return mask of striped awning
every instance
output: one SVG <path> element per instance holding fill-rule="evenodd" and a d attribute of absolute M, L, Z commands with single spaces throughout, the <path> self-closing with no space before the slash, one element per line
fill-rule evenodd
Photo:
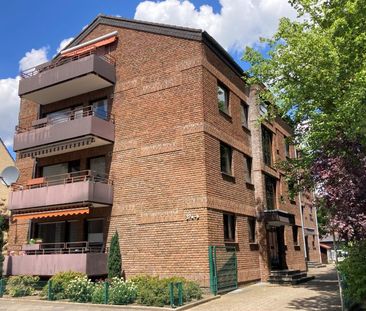
<path fill-rule="evenodd" d="M 90 212 L 90 208 L 88 207 L 81 207 L 83 208 L 64 209 L 52 210 L 42 211 L 27 213 L 21 213 L 13 215 L 12 218 L 14 220 L 22 220 L 37 219 L 55 217 L 63 216 L 78 215 L 89 214 Z"/>
<path fill-rule="evenodd" d="M 64 52 L 61 52 L 61 56 L 64 57 L 70 57 L 79 55 L 95 49 L 99 47 L 107 45 L 112 43 L 117 40 L 117 36 L 112 36 L 112 37 L 87 45 L 79 48 L 72 51 L 65 50 Z"/>

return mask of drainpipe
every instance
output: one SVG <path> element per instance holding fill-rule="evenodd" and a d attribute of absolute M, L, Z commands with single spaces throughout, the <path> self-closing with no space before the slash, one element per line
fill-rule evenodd
<path fill-rule="evenodd" d="M 301 219 L 302 233 L 304 246 L 304 250 L 305 260 L 307 261 L 308 256 L 306 246 L 305 237 L 304 222 L 302 208 L 302 201 L 301 192 L 298 193 L 299 207 Z M 298 152 L 295 148 L 295 153 L 297 159 L 298 156 Z"/>
<path fill-rule="evenodd" d="M 318 225 L 317 216 L 317 209 L 315 205 L 313 205 L 313 207 L 315 211 L 315 220 L 316 230 L 318 245 L 319 253 L 319 257 L 320 261 L 318 262 L 322 263 L 322 260 L 320 246 L 320 241 Z M 315 197 L 314 193 L 312 193 L 313 197 L 313 202 L 315 201 Z"/>

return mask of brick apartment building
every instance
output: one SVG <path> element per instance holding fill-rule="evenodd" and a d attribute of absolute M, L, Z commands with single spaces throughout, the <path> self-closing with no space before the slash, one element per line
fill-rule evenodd
<path fill-rule="evenodd" d="M 204 286 L 209 286 L 212 275 L 210 258 L 215 254 L 207 252 L 210 246 L 226 246 L 216 249 L 237 256 L 230 270 L 240 282 L 266 280 L 272 269 L 306 269 L 304 248 L 310 260 L 320 261 L 315 212 L 309 196 L 289 198 L 283 174 L 273 166 L 276 161 L 296 156 L 294 148 L 285 142 L 292 129 L 280 119 L 259 125 L 257 121 L 263 107 L 257 104 L 256 88 L 247 86 L 242 79 L 243 71 L 219 44 L 204 31 L 106 16 L 99 16 L 50 62 L 22 73 L 19 89 L 21 100 L 19 123 L 13 142 L 21 177 L 11 194 L 9 207 L 12 212 L 10 228 L 9 255 L 5 262 L 5 273 L 10 274 L 35 274 L 47 276 L 63 270 L 77 270 L 92 275 L 105 275 L 108 242 L 115 231 L 119 233 L 123 265 L 127 277 L 142 273 L 164 276 L 181 275 L 198 281 Z M 39 243 L 27 244 L 28 239 L 40 239 Z"/>

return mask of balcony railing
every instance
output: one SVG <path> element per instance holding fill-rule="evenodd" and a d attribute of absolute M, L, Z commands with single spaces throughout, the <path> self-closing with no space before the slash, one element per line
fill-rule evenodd
<path fill-rule="evenodd" d="M 112 179 L 109 179 L 108 175 L 89 170 L 81 171 L 63 174 L 37 178 L 29 180 L 26 184 L 12 184 L 12 191 L 17 191 L 29 189 L 41 188 L 59 185 L 63 185 L 75 183 L 80 182 L 94 182 L 106 184 L 113 185 Z"/>
<path fill-rule="evenodd" d="M 37 255 L 58 254 L 68 254 L 91 253 L 104 253 L 106 250 L 102 243 L 93 243 L 86 241 L 80 241 L 78 242 L 69 242 L 47 243 L 43 243 L 29 244 L 23 245 L 22 250 L 26 255 Z"/>
<path fill-rule="evenodd" d="M 63 65 L 71 62 L 76 61 L 91 55 L 96 54 L 96 50 L 90 50 L 90 51 L 71 57 L 62 58 L 56 59 L 53 61 L 44 66 L 40 65 L 30 68 L 29 68 L 25 70 L 20 73 L 21 78 L 25 79 L 46 71 Z M 114 66 L 115 66 L 116 63 L 115 58 L 108 54 L 104 54 L 106 55 L 97 55 L 101 58 L 110 64 Z"/>
<path fill-rule="evenodd" d="M 111 55 L 100 55 L 93 50 L 76 56 L 57 59 L 26 70 L 21 73 L 21 78 L 19 82 L 19 95 L 23 98 L 32 101 L 41 105 L 45 105 L 91 92 L 113 86 L 116 80 L 116 72 L 115 61 Z"/>
<path fill-rule="evenodd" d="M 107 112 L 103 112 L 96 110 L 92 105 L 90 106 L 83 107 L 79 109 L 71 110 L 57 117 L 51 117 L 53 118 L 48 117 L 40 119 L 33 121 L 32 125 L 28 127 L 24 127 L 16 126 L 16 134 L 28 132 L 37 129 L 52 125 L 54 125 L 74 120 L 80 119 L 91 116 L 94 116 L 107 121 L 114 123 L 114 114 Z"/>
<path fill-rule="evenodd" d="M 88 170 L 32 179 L 24 184 L 14 184 L 9 196 L 8 209 L 17 213 L 33 213 L 34 209 L 64 206 L 74 206 L 80 204 L 87 204 L 90 206 L 110 206 L 113 202 L 113 181 L 105 174 L 101 174 Z"/>

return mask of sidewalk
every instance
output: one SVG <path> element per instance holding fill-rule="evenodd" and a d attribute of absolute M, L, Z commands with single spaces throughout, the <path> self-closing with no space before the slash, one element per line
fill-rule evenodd
<path fill-rule="evenodd" d="M 325 267 L 326 268 L 311 269 L 308 275 L 316 275 L 316 279 L 306 283 L 291 287 L 289 286 L 279 286 L 262 283 L 241 288 L 235 291 L 222 296 L 220 299 L 201 305 L 190 310 L 195 311 L 273 311 L 292 310 L 315 311 L 323 310 L 332 311 L 336 311 L 341 310 L 337 277 L 334 265 Z"/>

